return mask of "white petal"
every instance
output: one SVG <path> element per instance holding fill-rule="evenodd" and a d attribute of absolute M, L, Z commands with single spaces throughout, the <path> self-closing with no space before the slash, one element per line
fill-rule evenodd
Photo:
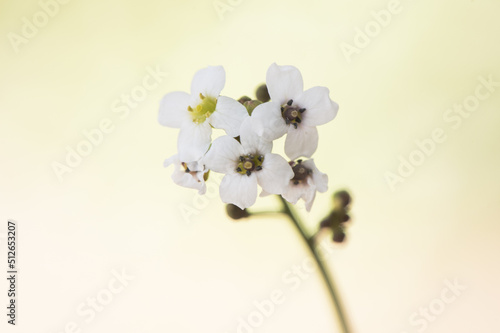
<path fill-rule="evenodd" d="M 306 197 L 305 199 L 304 197 L 306 210 L 308 213 L 311 209 L 316 195 L 316 191 L 311 189 L 308 194 L 310 194 L 311 195 L 306 195 Z"/>
<path fill-rule="evenodd" d="M 264 138 L 260 136 L 253 130 L 251 117 L 247 117 L 244 121 L 241 126 L 240 133 L 240 140 L 244 150 L 245 154 L 255 154 L 264 155 L 272 151 L 272 141 Z"/>
<path fill-rule="evenodd" d="M 314 182 L 311 177 L 308 177 L 307 181 L 308 187 L 307 185 L 307 190 L 303 192 L 302 199 L 307 202 L 314 199 L 314 198 L 316 194 L 316 190 L 317 190 L 315 185 Z"/>
<path fill-rule="evenodd" d="M 306 110 L 303 114 L 302 124 L 309 126 L 316 126 L 324 124 L 332 120 L 336 117 L 339 108 L 338 104 L 332 101 L 329 96 L 329 89 L 325 87 L 314 87 L 305 91 L 294 100 L 294 104 L 296 104 L 301 108 L 306 108 Z"/>
<path fill-rule="evenodd" d="M 271 193 L 269 193 L 264 190 L 262 190 L 259 196 L 261 197 L 265 197 L 271 195 Z"/>
<path fill-rule="evenodd" d="M 311 170 L 312 170 L 312 178 L 314 185 L 316 188 L 318 192 L 323 193 L 327 191 L 328 189 L 328 175 L 323 173 L 319 171 L 315 164 L 313 159 L 312 159 L 305 161 L 301 163 L 307 168 Z"/>
<path fill-rule="evenodd" d="M 220 96 L 217 101 L 216 109 L 214 113 L 207 119 L 213 127 L 218 128 L 224 129 L 229 136 L 236 137 L 240 134 L 240 128 L 242 123 L 245 119 L 249 117 L 248 113 L 246 109 L 242 104 L 237 101 L 233 99 L 228 97 Z"/>
<path fill-rule="evenodd" d="M 205 96 L 209 96 L 217 98 L 224 87 L 225 83 L 225 69 L 221 66 L 210 66 L 200 70 L 194 75 L 191 86 L 191 95 L 198 97 L 200 93 Z"/>
<path fill-rule="evenodd" d="M 244 153 L 242 146 L 233 138 L 229 136 L 223 136 L 214 140 L 213 144 L 205 156 L 202 161 L 208 169 L 221 173 L 231 174 L 236 172 L 237 165 L 239 162 L 239 157 L 245 154 Z"/>
<path fill-rule="evenodd" d="M 202 176 L 204 172 L 198 172 L 194 175 L 190 173 L 186 173 L 181 165 L 178 155 L 174 155 L 164 160 L 164 166 L 167 167 L 173 164 L 174 166 L 174 170 L 171 176 L 172 180 L 178 185 L 189 188 L 196 189 L 199 191 L 199 194 L 204 194 L 206 191 L 206 186 Z"/>
<path fill-rule="evenodd" d="M 300 72 L 295 66 L 279 66 L 274 63 L 269 68 L 266 75 L 266 82 L 270 97 L 273 101 L 277 102 L 281 105 L 287 102 L 288 100 L 293 99 L 303 92 L 303 80 Z"/>
<path fill-rule="evenodd" d="M 176 165 L 180 165 L 180 161 L 178 155 L 179 154 L 176 154 L 166 159 L 165 160 L 163 165 L 166 167 L 170 166 L 172 164 Z"/>
<path fill-rule="evenodd" d="M 266 193 L 276 194 L 282 194 L 289 182 L 292 177 L 293 179 L 294 173 L 291 167 L 285 159 L 279 155 L 270 153 L 269 153 L 264 156 L 264 160 L 262 166 L 262 170 L 255 172 L 257 176 L 259 184 Z"/>
<path fill-rule="evenodd" d="M 289 182 L 281 196 L 286 199 L 289 203 L 296 204 L 301 197 L 302 197 L 303 193 L 306 189 L 306 185 L 300 184 L 296 185 L 291 182 Z"/>
<path fill-rule="evenodd" d="M 161 101 L 160 106 L 158 117 L 158 120 L 161 125 L 170 127 L 175 128 L 180 128 L 184 120 L 189 117 L 189 112 L 187 111 L 190 101 L 190 95 L 184 92 L 173 92 L 165 95 Z"/>
<path fill-rule="evenodd" d="M 178 147 L 179 159 L 182 161 L 196 161 L 200 160 L 210 146 L 212 130 L 209 123 L 205 121 L 205 123 L 197 124 L 189 119 L 183 122 L 178 138 Z"/>
<path fill-rule="evenodd" d="M 288 132 L 285 143 L 285 152 L 288 157 L 292 160 L 296 159 L 302 156 L 307 157 L 311 157 L 316 150 L 318 145 L 318 133 L 316 127 L 310 127 L 300 124 L 297 129 L 291 126 Z"/>
<path fill-rule="evenodd" d="M 204 181 L 197 181 L 199 180 L 189 173 L 181 172 L 183 171 L 176 170 L 171 176 L 174 182 L 178 185 L 189 188 L 196 189 L 199 191 L 199 194 L 204 194 L 206 191 L 206 186 Z"/>
<path fill-rule="evenodd" d="M 280 108 L 281 108 L 280 104 L 276 102 L 268 102 L 259 105 L 253 110 L 251 118 L 252 120 L 252 127 L 257 134 L 269 140 L 274 140 L 279 138 L 283 136 L 288 130 L 288 126 L 282 116 Z"/>
<path fill-rule="evenodd" d="M 256 202 L 257 194 L 257 179 L 254 173 L 249 176 L 236 173 L 227 175 L 222 179 L 219 190 L 221 198 L 223 202 L 233 204 L 237 206 L 242 210 L 251 206 Z"/>

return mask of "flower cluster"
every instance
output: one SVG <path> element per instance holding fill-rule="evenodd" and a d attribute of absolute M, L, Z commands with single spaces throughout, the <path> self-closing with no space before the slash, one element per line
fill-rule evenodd
<path fill-rule="evenodd" d="M 235 205 L 242 209 L 252 206 L 256 201 L 259 185 L 262 190 L 260 195 L 278 194 L 294 205 L 300 198 L 306 202 L 306 210 L 310 210 L 317 192 L 326 192 L 328 187 L 328 176 L 318 170 L 312 157 L 318 146 L 318 133 L 316 126 L 324 124 L 334 119 L 338 110 L 338 105 L 330 99 L 328 89 L 324 87 L 314 87 L 304 91 L 302 77 L 297 67 L 272 64 L 269 68 L 266 76 L 267 96 L 257 101 L 244 96 L 238 100 L 220 95 L 225 83 L 225 72 L 222 66 L 208 67 L 197 72 L 192 81 L 190 94 L 183 92 L 174 92 L 166 94 L 161 102 L 159 113 L 159 121 L 162 125 L 180 129 L 177 145 L 178 153 L 165 161 L 165 166 L 174 165 L 175 169 L 172 178 L 176 184 L 198 190 L 201 195 L 206 191 L 206 182 L 210 171 L 226 174 L 220 184 L 220 195 L 223 202 Z M 273 141 L 286 135 L 284 151 L 288 159 L 272 152 Z M 219 137 L 212 142 L 212 128 L 224 130 L 226 135 Z"/>

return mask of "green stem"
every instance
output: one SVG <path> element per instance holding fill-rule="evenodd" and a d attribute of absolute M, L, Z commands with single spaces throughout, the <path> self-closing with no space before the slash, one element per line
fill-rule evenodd
<path fill-rule="evenodd" d="M 248 211 L 248 212 L 252 218 L 255 217 L 264 217 L 271 216 L 279 214 L 283 214 L 283 212 L 279 211 Z"/>
<path fill-rule="evenodd" d="M 324 281 L 326 284 L 331 298 L 334 304 L 335 311 L 340 323 L 341 329 L 343 333 L 350 333 L 350 330 L 340 296 L 336 289 L 333 279 L 330 276 L 314 248 L 314 242 L 310 240 L 302 225 L 298 216 L 294 211 L 293 207 L 282 197 L 278 195 L 283 205 L 283 213 L 289 216 L 290 220 L 293 222 L 313 256 L 319 268 Z"/>

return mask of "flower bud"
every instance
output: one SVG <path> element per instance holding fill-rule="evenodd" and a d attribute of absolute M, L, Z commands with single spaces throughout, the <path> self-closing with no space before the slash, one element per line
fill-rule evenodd
<path fill-rule="evenodd" d="M 239 103 L 244 104 L 246 102 L 251 100 L 251 98 L 247 96 L 243 96 L 239 98 L 238 101 Z"/>
<path fill-rule="evenodd" d="M 246 209 L 241 209 L 237 206 L 232 204 L 228 204 L 227 203 L 226 208 L 227 215 L 233 219 L 237 220 L 238 219 L 249 217 L 250 215 Z"/>
<path fill-rule="evenodd" d="M 266 84 L 263 84 L 259 86 L 256 91 L 256 96 L 258 100 L 264 103 L 269 101 L 270 99 L 270 97 Z"/>
<path fill-rule="evenodd" d="M 337 243 L 341 243 L 345 240 L 345 236 L 346 236 L 344 231 L 343 228 L 339 227 L 338 227 L 334 229 L 333 234 L 333 241 Z"/>
<path fill-rule="evenodd" d="M 343 190 L 342 191 L 338 191 L 334 193 L 333 197 L 334 203 L 334 208 L 337 209 L 341 208 L 344 209 L 350 204 L 352 199 L 350 195 L 347 191 Z"/>
<path fill-rule="evenodd" d="M 243 103 L 243 104 L 246 108 L 249 115 L 251 116 L 251 115 L 253 111 L 258 105 L 262 104 L 262 102 L 255 100 L 251 100 Z"/>

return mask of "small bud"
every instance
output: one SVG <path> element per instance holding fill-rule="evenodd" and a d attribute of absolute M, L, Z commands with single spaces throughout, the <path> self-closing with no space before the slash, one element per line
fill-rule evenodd
<path fill-rule="evenodd" d="M 256 96 L 258 100 L 264 103 L 269 101 L 270 99 L 270 97 L 266 84 L 263 84 L 259 86 L 256 91 Z"/>
<path fill-rule="evenodd" d="M 228 204 L 227 203 L 226 208 L 227 215 L 233 219 L 237 220 L 238 219 L 249 217 L 250 215 L 246 209 L 241 209 L 237 206 L 232 204 Z"/>
<path fill-rule="evenodd" d="M 243 104 L 246 108 L 249 115 L 251 115 L 253 111 L 258 105 L 262 104 L 262 102 L 255 100 L 251 100 L 243 103 Z"/>
<path fill-rule="evenodd" d="M 345 236 L 346 236 L 343 229 L 339 227 L 337 228 L 335 228 L 333 234 L 333 241 L 337 243 L 341 243 L 345 240 Z"/>
<path fill-rule="evenodd" d="M 239 103 L 244 104 L 246 102 L 251 100 L 251 98 L 247 96 L 242 96 L 238 101 Z"/>
<path fill-rule="evenodd" d="M 335 192 L 333 196 L 334 204 L 335 208 L 341 208 L 345 209 L 351 202 L 352 199 L 350 195 L 347 191 L 343 190 L 341 191 Z"/>

